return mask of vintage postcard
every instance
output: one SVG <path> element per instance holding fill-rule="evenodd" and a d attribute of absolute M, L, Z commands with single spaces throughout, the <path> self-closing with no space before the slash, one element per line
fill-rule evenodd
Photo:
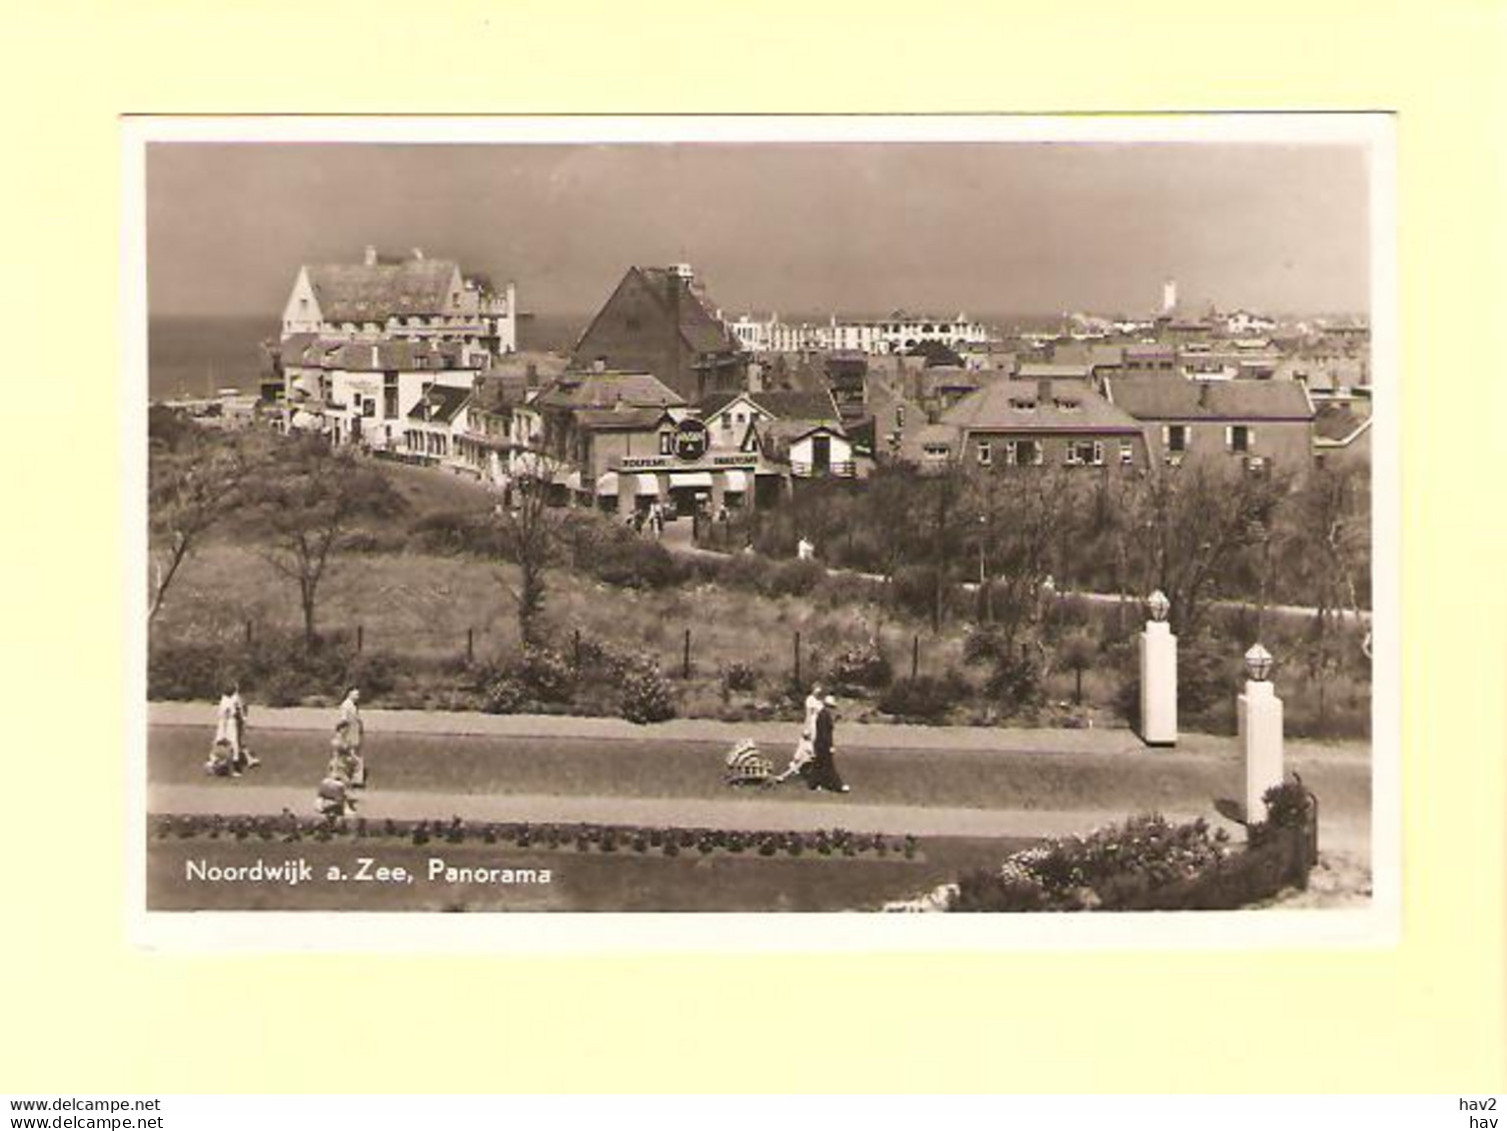
<path fill-rule="evenodd" d="M 1397 421 L 1392 131 L 1386 115 L 1193 115 L 1156 117 L 134 118 L 124 124 L 125 385 L 137 711 L 128 869 L 137 939 L 163 946 L 861 947 L 1386 944 L 1398 922 Z"/>

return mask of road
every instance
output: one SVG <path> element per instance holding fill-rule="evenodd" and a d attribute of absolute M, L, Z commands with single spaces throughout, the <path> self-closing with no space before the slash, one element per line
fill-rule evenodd
<path fill-rule="evenodd" d="M 1033 749 L 928 749 L 888 745 L 848 746 L 840 752 L 839 765 L 855 790 L 847 796 L 811 793 L 795 782 L 767 792 L 732 789 L 721 782 L 723 742 L 702 737 L 670 738 L 652 733 L 624 737 L 388 733 L 368 722 L 368 750 L 373 786 L 360 802 L 367 817 L 700 826 L 751 829 L 843 829 L 924 836 L 1042 836 L 1084 832 L 1136 812 L 1157 811 L 1171 818 L 1205 817 L 1218 824 L 1213 798 L 1242 796 L 1242 766 L 1231 751 L 1057 750 L 1044 743 Z M 329 751 L 323 730 L 263 728 L 251 733 L 262 766 L 238 780 L 207 778 L 202 767 L 208 732 L 204 726 L 158 725 L 150 727 L 148 807 L 152 813 L 312 814 L 313 796 Z M 1369 838 L 1370 765 L 1351 748 L 1296 754 L 1289 762 L 1321 797 L 1322 838 L 1328 847 L 1362 847 Z M 764 748 L 777 766 L 785 760 L 784 745 Z"/>

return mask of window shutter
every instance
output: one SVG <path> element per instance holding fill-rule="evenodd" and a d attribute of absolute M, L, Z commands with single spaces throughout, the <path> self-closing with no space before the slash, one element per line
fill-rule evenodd
<path fill-rule="evenodd" d="M 1167 425 L 1163 425 L 1161 430 L 1162 432 L 1162 441 L 1164 446 L 1170 448 L 1171 438 L 1171 427 Z"/>
<path fill-rule="evenodd" d="M 1102 465 L 1104 456 L 1103 445 L 1102 441 L 1094 441 L 1093 445 L 1094 461 L 1095 466 Z"/>
<path fill-rule="evenodd" d="M 1234 444 L 1234 433 L 1233 426 L 1225 426 L 1225 442 L 1228 450 L 1233 450 Z"/>
<path fill-rule="evenodd" d="M 1246 433 L 1247 447 L 1247 451 L 1253 451 L 1255 447 L 1256 435 L 1256 431 L 1254 427 L 1247 427 Z"/>

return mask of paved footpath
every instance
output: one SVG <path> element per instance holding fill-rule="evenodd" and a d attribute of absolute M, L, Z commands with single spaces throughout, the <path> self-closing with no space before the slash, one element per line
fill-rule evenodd
<path fill-rule="evenodd" d="M 370 709 L 362 710 L 368 733 L 525 738 L 536 737 L 634 740 L 706 741 L 728 744 L 747 736 L 772 747 L 792 743 L 799 727 L 795 721 L 736 722 L 702 719 L 679 719 L 641 726 L 617 718 L 552 715 L 493 715 L 484 713 Z M 893 723 L 853 723 L 838 721 L 841 748 L 1019 753 L 1176 755 L 1169 751 L 1151 751 L 1126 728 L 1061 728 L 922 726 Z M 252 705 L 250 721 L 254 730 L 329 731 L 336 716 L 336 707 L 271 708 Z M 215 706 L 204 702 L 160 702 L 148 704 L 149 725 L 213 727 Z M 1370 743 L 1323 743 L 1290 739 L 1285 746 L 1289 757 L 1365 761 L 1370 757 Z M 1175 754 L 1234 757 L 1237 752 L 1235 737 L 1187 734 L 1180 737 Z"/>

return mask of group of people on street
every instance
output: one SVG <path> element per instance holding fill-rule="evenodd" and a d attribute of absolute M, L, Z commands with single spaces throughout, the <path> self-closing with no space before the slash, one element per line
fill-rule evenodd
<path fill-rule="evenodd" d="M 364 722 L 361 715 L 359 687 L 349 687 L 340 705 L 331 743 L 332 753 L 318 790 L 316 808 L 321 815 L 339 817 L 356 807 L 350 793 L 367 788 L 368 774 L 364 750 Z M 205 769 L 213 776 L 240 777 L 245 770 L 261 765 L 245 741 L 249 710 L 236 683 L 225 686 L 216 710 L 216 730 Z"/>
<path fill-rule="evenodd" d="M 849 793 L 850 789 L 836 769 L 834 740 L 837 700 L 818 683 L 805 700 L 802 730 L 790 763 L 785 770 L 771 780 L 776 786 L 796 776 L 802 777 L 810 790 Z"/>
<path fill-rule="evenodd" d="M 236 682 L 224 686 L 216 711 L 216 729 L 209 756 L 205 764 L 205 771 L 213 776 L 240 777 L 244 771 L 259 765 L 260 761 L 251 752 L 246 736 L 249 711 Z"/>
<path fill-rule="evenodd" d="M 338 819 L 357 808 L 352 792 L 366 789 L 368 782 L 367 769 L 364 751 L 364 723 L 359 708 L 360 688 L 350 687 L 342 701 L 331 742 L 332 754 L 324 776 L 317 791 L 316 808 L 320 815 Z"/>
<path fill-rule="evenodd" d="M 657 539 L 662 537 L 665 520 L 664 509 L 660 503 L 654 502 L 645 510 L 636 510 L 628 517 L 627 522 L 636 533 L 642 533 L 646 528 L 651 535 Z"/>

